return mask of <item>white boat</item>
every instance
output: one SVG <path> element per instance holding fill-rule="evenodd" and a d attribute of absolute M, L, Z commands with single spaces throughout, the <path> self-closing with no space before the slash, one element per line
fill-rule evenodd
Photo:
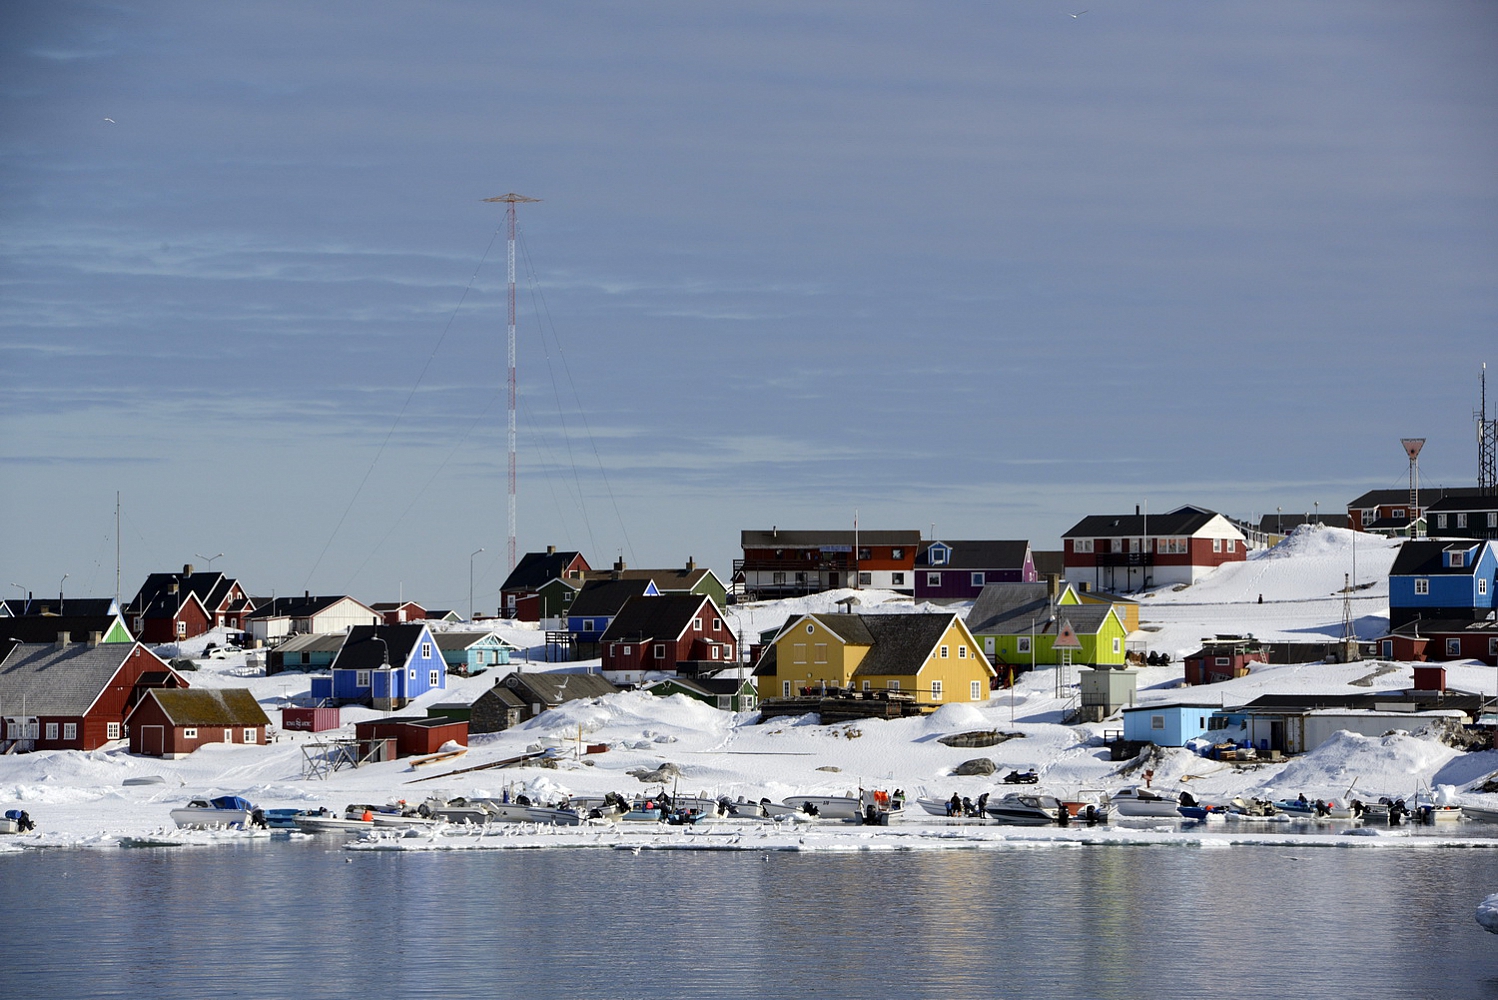
<path fill-rule="evenodd" d="M 857 796 L 825 796 L 803 795 L 785 797 L 784 804 L 799 813 L 823 819 L 836 820 L 850 820 L 861 819 L 867 821 L 870 815 L 875 816 L 875 822 L 887 822 L 889 817 L 903 813 L 903 799 L 884 791 L 864 790 Z"/>
<path fill-rule="evenodd" d="M 1498 807 L 1483 805 L 1475 805 L 1469 802 L 1464 802 L 1461 807 L 1463 817 L 1477 822 L 1490 823 L 1498 823 Z"/>
<path fill-rule="evenodd" d="M 941 799 L 928 796 L 917 797 L 917 803 L 930 815 L 946 817 L 952 815 L 950 811 L 951 799 Z"/>
<path fill-rule="evenodd" d="M 293 821 L 298 829 L 307 833 L 330 832 L 365 831 L 373 829 L 374 825 L 373 820 L 363 820 L 333 813 L 325 808 L 320 810 L 302 811 L 296 814 Z"/>
<path fill-rule="evenodd" d="M 1059 825 L 1061 811 L 1064 807 L 1056 797 L 1047 794 L 1032 792 L 1011 792 L 996 800 L 990 799 L 986 805 L 986 813 L 998 822 L 1010 825 Z"/>
<path fill-rule="evenodd" d="M 239 796 L 221 796 L 214 798 L 193 798 L 186 806 L 171 810 L 170 815 L 179 828 L 201 828 L 224 827 L 249 828 L 255 820 L 255 815 L 258 811 L 249 801 Z"/>
<path fill-rule="evenodd" d="M 1116 814 L 1123 817 L 1140 817 L 1177 818 L 1180 801 L 1179 794 L 1173 791 L 1131 786 L 1110 794 L 1109 805 Z"/>

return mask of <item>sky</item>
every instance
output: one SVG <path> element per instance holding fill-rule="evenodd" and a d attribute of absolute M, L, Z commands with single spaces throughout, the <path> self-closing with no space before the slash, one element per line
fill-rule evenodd
<path fill-rule="evenodd" d="M 1361 491 L 1408 484 L 1400 436 L 1424 436 L 1423 483 L 1470 486 L 1477 474 L 1473 422 L 1481 363 L 1498 364 L 1498 58 L 1498 4 L 1106 2 L 914 3 L 75 3 L 50 1 L 0 7 L 0 583 L 7 593 L 114 594 L 117 492 L 123 597 L 151 572 L 212 561 L 257 594 L 335 593 L 464 609 L 495 607 L 506 567 L 505 244 L 498 194 L 521 192 L 518 247 L 519 549 L 579 548 L 595 566 L 710 564 L 726 579 L 744 528 L 932 529 L 943 538 L 1027 538 L 1044 550 L 1083 515 L 1199 504 L 1237 516 L 1343 509 Z"/>

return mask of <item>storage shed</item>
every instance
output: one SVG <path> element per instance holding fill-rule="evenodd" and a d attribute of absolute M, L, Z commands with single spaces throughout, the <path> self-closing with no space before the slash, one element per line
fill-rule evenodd
<path fill-rule="evenodd" d="M 270 721 L 250 690 L 244 689 L 153 688 L 147 691 L 126 720 L 131 753 L 172 758 L 186 756 L 204 744 L 215 743 L 264 744 Z"/>
<path fill-rule="evenodd" d="M 466 746 L 468 742 L 469 722 L 443 717 L 436 718 L 408 716 L 376 719 L 355 724 L 356 739 L 362 744 L 383 739 L 396 739 L 398 756 L 410 756 L 437 752 L 446 742 L 453 741 Z"/>
<path fill-rule="evenodd" d="M 1193 739 L 1206 735 L 1211 727 L 1213 715 L 1221 710 L 1220 704 L 1191 704 L 1143 705 L 1123 709 L 1124 740 L 1151 742 L 1157 745 L 1178 747 Z"/>
<path fill-rule="evenodd" d="M 287 706 L 282 709 L 282 729 L 290 731 L 319 732 L 341 728 L 340 711 L 337 707 L 305 707 Z"/>

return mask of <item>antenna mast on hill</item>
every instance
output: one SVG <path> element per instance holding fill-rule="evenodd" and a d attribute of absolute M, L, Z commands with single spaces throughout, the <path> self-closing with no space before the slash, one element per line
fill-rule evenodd
<path fill-rule="evenodd" d="M 508 570 L 513 571 L 517 562 L 516 500 L 517 494 L 516 451 L 517 438 L 516 419 L 517 386 L 516 379 L 516 282 L 515 271 L 516 203 L 534 203 L 541 200 L 512 193 L 483 200 L 488 203 L 506 202 L 508 302 L 508 327 L 507 350 L 508 372 L 507 451 L 508 466 L 507 487 L 507 518 Z"/>
<path fill-rule="evenodd" d="M 1498 417 L 1489 421 L 1486 408 L 1486 363 L 1482 364 L 1480 386 L 1480 410 L 1474 414 L 1477 425 L 1478 455 L 1478 485 L 1480 493 L 1484 496 L 1498 495 Z"/>
<path fill-rule="evenodd" d="M 1425 438 L 1403 438 L 1401 442 L 1408 456 L 1410 465 L 1410 484 L 1409 523 L 1410 537 L 1418 537 L 1423 533 L 1418 531 L 1417 520 L 1420 512 L 1418 486 L 1418 456 L 1425 442 Z"/>

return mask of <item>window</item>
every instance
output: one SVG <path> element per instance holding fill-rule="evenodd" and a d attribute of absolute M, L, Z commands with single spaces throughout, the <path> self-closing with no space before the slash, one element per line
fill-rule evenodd
<path fill-rule="evenodd" d="M 1208 718 L 1207 726 L 1208 730 L 1222 730 L 1227 728 L 1228 721 L 1226 717 L 1214 715 Z"/>
<path fill-rule="evenodd" d="M 772 573 L 772 584 L 777 585 L 783 585 L 785 582 L 785 573 L 782 571 Z"/>
<path fill-rule="evenodd" d="M 1073 553 L 1092 553 L 1094 550 L 1094 540 L 1089 538 L 1083 539 L 1073 539 Z"/>
<path fill-rule="evenodd" d="M 1232 553 L 1236 551 L 1236 539 L 1226 539 L 1226 552 Z"/>
<path fill-rule="evenodd" d="M 870 586 L 872 583 L 872 573 L 862 571 L 858 573 L 858 581 L 861 586 Z"/>
<path fill-rule="evenodd" d="M 806 572 L 795 572 L 795 583 L 800 584 L 806 584 Z"/>
<path fill-rule="evenodd" d="M 1456 526 L 1459 528 L 1467 528 L 1467 517 L 1466 513 L 1458 513 L 1456 516 Z"/>
<path fill-rule="evenodd" d="M 243 732 L 243 743 L 258 743 L 258 734 L 256 728 L 245 728 Z"/>
<path fill-rule="evenodd" d="M 1436 516 L 1437 527 L 1443 529 L 1447 527 L 1448 518 L 1446 514 L 1442 513 Z"/>
<path fill-rule="evenodd" d="M 711 659 L 720 659 L 720 648 L 716 643 L 710 646 L 711 654 Z"/>
<path fill-rule="evenodd" d="M 901 572 L 895 572 L 891 574 L 891 585 L 896 587 L 905 585 L 905 573 Z"/>
<path fill-rule="evenodd" d="M 594 631 L 594 621 L 591 619 L 584 619 L 582 622 L 582 632 L 590 632 Z"/>
<path fill-rule="evenodd" d="M 858 548 L 857 558 L 860 560 L 867 560 L 872 558 L 871 549 L 866 547 Z"/>
<path fill-rule="evenodd" d="M 620 655 L 627 656 L 631 655 L 631 646 L 627 645 L 623 646 Z"/>
<path fill-rule="evenodd" d="M 1383 652 L 1382 654 L 1385 659 L 1393 659 L 1393 640 L 1384 640 L 1382 644 Z"/>
<path fill-rule="evenodd" d="M 666 656 L 666 648 L 664 644 L 656 644 L 654 647 L 654 658 L 658 660 L 664 660 Z"/>
<path fill-rule="evenodd" d="M 1406 513 L 1405 509 L 1397 508 L 1392 511 L 1392 517 L 1397 518 L 1404 518 Z"/>
<path fill-rule="evenodd" d="M 233 730 L 226 727 L 223 731 L 223 735 L 222 742 L 233 744 Z"/>
<path fill-rule="evenodd" d="M 926 583 L 928 587 L 939 587 L 941 584 L 942 574 L 938 572 L 928 572 L 926 575 Z"/>
<path fill-rule="evenodd" d="M 958 658 L 964 659 L 967 658 L 967 648 L 965 644 L 958 646 Z"/>
<path fill-rule="evenodd" d="M 1478 578 L 1477 583 L 1477 592 L 1479 596 L 1485 596 L 1488 591 L 1488 582 L 1486 578 Z"/>
<path fill-rule="evenodd" d="M 971 586 L 976 587 L 981 587 L 985 585 L 985 572 L 972 572 L 970 578 Z"/>
<path fill-rule="evenodd" d="M 813 648 L 814 658 L 813 662 L 820 664 L 826 664 L 828 661 L 828 647 L 826 643 L 816 643 Z"/>
<path fill-rule="evenodd" d="M 694 631 L 700 632 L 702 629 L 702 619 L 699 617 L 695 618 L 694 617 L 693 626 Z"/>
<path fill-rule="evenodd" d="M 727 695 L 716 695 L 716 702 L 717 708 L 722 711 L 728 711 L 731 707 L 731 696 Z"/>
<path fill-rule="evenodd" d="M 183 730 L 183 737 L 186 739 L 196 739 L 198 735 L 197 729 L 193 727 L 188 727 Z"/>
<path fill-rule="evenodd" d="M 441 682 L 441 675 L 439 670 L 431 670 L 429 673 L 429 686 L 434 687 L 440 686 Z"/>
<path fill-rule="evenodd" d="M 900 682 L 897 680 L 892 680 L 887 682 L 887 690 L 899 692 L 900 688 Z"/>
<path fill-rule="evenodd" d="M 1218 656 L 1214 658 L 1214 665 L 1219 666 L 1228 666 L 1230 662 L 1230 658 L 1225 656 Z"/>
<path fill-rule="evenodd" d="M 970 682 L 970 700 L 982 700 L 982 687 L 980 681 L 975 680 Z"/>
<path fill-rule="evenodd" d="M 939 656 L 944 659 L 949 657 L 949 648 L 946 644 L 939 647 Z"/>
<path fill-rule="evenodd" d="M 782 682 L 782 697 L 791 697 L 791 683 L 788 679 Z"/>
<path fill-rule="evenodd" d="M 421 657 L 424 659 L 430 659 L 432 655 L 432 643 L 422 643 L 421 648 Z"/>
<path fill-rule="evenodd" d="M 1487 527 L 1498 527 L 1498 512 L 1489 512 L 1487 515 Z"/>
<path fill-rule="evenodd" d="M 77 736 L 77 728 L 76 723 L 63 723 L 63 739 L 69 741 L 76 740 Z"/>
<path fill-rule="evenodd" d="M 1463 568 L 1465 564 L 1465 552 L 1455 551 L 1450 553 L 1450 562 L 1449 564 L 1451 568 Z"/>
<path fill-rule="evenodd" d="M 792 647 L 793 654 L 792 658 L 792 662 L 798 664 L 803 664 L 807 662 L 806 657 L 806 645 L 803 643 L 795 643 Z"/>
<path fill-rule="evenodd" d="M 862 691 L 867 692 L 871 690 L 871 682 L 868 680 L 864 680 L 862 683 Z"/>
<path fill-rule="evenodd" d="M 1417 595 L 1429 595 L 1429 582 L 1428 578 L 1416 578 L 1414 581 L 1414 593 Z"/>
<path fill-rule="evenodd" d="M 371 672 L 367 670 L 361 670 L 356 672 L 356 687 L 361 688 L 366 688 L 370 686 Z"/>
<path fill-rule="evenodd" d="M 947 559 L 947 551 L 945 547 L 937 545 L 931 547 L 929 551 L 931 564 L 936 565 L 942 565 L 946 563 Z"/>
<path fill-rule="evenodd" d="M 721 618 L 713 618 L 713 630 L 716 632 L 721 631 L 723 627 Z"/>
<path fill-rule="evenodd" d="M 1222 539 L 1218 538 L 1214 538 L 1212 541 L 1212 551 L 1219 554 L 1222 550 Z"/>
<path fill-rule="evenodd" d="M 187 625 L 185 621 L 179 621 L 176 622 L 176 635 L 179 637 L 185 637 L 187 633 Z"/>
<path fill-rule="evenodd" d="M 417 676 L 415 668 L 411 668 L 408 672 L 408 679 L 414 682 Z"/>
<path fill-rule="evenodd" d="M 1031 652 L 1031 638 L 1028 636 L 1022 636 L 1017 638 L 1017 652 L 1022 654 Z"/>
<path fill-rule="evenodd" d="M 1461 640 L 1458 638 L 1448 638 L 1445 643 L 1446 649 L 1446 655 L 1449 657 L 1460 657 L 1461 653 Z"/>
<path fill-rule="evenodd" d="M 933 680 L 931 683 L 931 697 L 933 701 L 938 701 L 943 699 L 943 682 L 940 680 Z"/>
<path fill-rule="evenodd" d="M 1112 641 L 1112 650 L 1115 655 L 1121 652 L 1122 638 L 1114 637 Z"/>
<path fill-rule="evenodd" d="M 1163 715 L 1151 715 L 1151 730 L 1165 730 L 1165 719 Z"/>
<path fill-rule="evenodd" d="M 48 740 L 55 740 L 58 738 L 59 724 L 50 722 L 45 724 L 45 738 Z"/>
<path fill-rule="evenodd" d="M 121 731 L 121 723 L 112 722 L 107 724 L 107 738 L 111 740 L 119 739 Z"/>
<path fill-rule="evenodd" d="M 898 547 L 891 550 L 891 558 L 894 560 L 903 560 L 904 556 L 904 549 Z"/>
<path fill-rule="evenodd" d="M 1488 649 L 1489 655 L 1498 655 L 1498 637 L 1494 637 L 1489 639 Z"/>

